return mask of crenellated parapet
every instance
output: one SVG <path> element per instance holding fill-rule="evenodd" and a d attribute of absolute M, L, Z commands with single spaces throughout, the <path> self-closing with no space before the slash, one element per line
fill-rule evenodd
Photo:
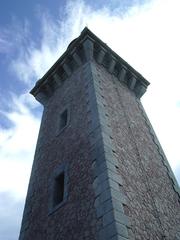
<path fill-rule="evenodd" d="M 48 100 L 52 95 L 55 90 L 62 85 L 65 80 L 72 75 L 72 73 L 86 62 L 95 60 L 99 64 L 103 66 L 109 73 L 115 75 L 119 81 L 125 84 L 130 90 L 134 92 L 137 98 L 141 98 L 145 92 L 149 83 L 146 79 L 133 68 L 119 56 L 87 28 L 85 28 L 82 32 L 80 36 L 72 41 L 65 52 L 50 69 L 36 84 L 34 88 L 31 90 L 31 94 L 33 94 L 38 101 L 44 105 L 46 104 Z"/>

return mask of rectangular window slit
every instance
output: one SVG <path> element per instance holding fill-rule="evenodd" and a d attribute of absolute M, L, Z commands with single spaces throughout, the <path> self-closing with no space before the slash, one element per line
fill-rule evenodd
<path fill-rule="evenodd" d="M 55 206 L 62 202 L 64 198 L 64 172 L 62 173 L 56 178 L 55 177 L 54 188 L 54 192 L 53 205 Z"/>
<path fill-rule="evenodd" d="M 65 110 L 61 113 L 60 120 L 60 131 L 62 129 L 67 125 L 68 113 L 67 109 Z"/>

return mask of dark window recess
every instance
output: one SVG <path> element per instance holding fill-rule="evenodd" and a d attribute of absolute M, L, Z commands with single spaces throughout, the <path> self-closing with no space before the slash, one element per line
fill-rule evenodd
<path fill-rule="evenodd" d="M 68 113 L 67 109 L 65 110 L 61 113 L 60 120 L 60 130 L 64 128 L 67 124 L 68 117 Z"/>
<path fill-rule="evenodd" d="M 53 207 L 54 207 L 62 202 L 64 198 L 64 172 L 62 173 L 57 177 L 55 178 L 54 189 L 53 203 Z"/>

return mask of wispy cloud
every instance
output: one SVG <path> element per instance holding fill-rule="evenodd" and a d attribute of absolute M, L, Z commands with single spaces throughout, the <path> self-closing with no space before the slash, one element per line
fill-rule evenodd
<path fill-rule="evenodd" d="M 85 9 L 85 4 L 82 2 L 78 2 L 74 4 L 73 8 L 72 3 L 67 4 L 66 9 L 64 14 L 65 18 L 61 21 L 54 21 L 52 15 L 51 17 L 47 11 L 41 13 L 40 22 L 40 33 L 41 37 L 40 46 L 36 47 L 38 45 L 32 40 L 28 47 L 20 46 L 18 57 L 11 62 L 11 68 L 15 73 L 19 79 L 27 84 L 32 84 L 37 79 L 43 76 L 43 75 L 49 68 L 60 56 L 66 48 L 68 43 L 80 33 L 80 29 L 85 25 L 81 20 L 83 13 L 83 9 Z M 77 10 L 75 17 L 74 7 Z"/>
<path fill-rule="evenodd" d="M 11 44 L 8 42 L 6 40 L 5 36 L 2 36 L 2 32 L 0 35 L 0 53 L 8 53 L 9 52 L 11 48 Z"/>
<path fill-rule="evenodd" d="M 22 21 L 24 22 L 20 22 L 16 17 L 12 17 L 11 22 L 12 23 L 8 26 L 2 27 L 0 29 L 0 53 L 9 53 L 5 56 L 8 57 L 9 57 L 9 60 L 12 56 L 12 53 L 17 50 L 18 51 L 23 47 L 25 47 L 30 36 L 29 35 L 29 21 L 27 20 Z"/>
<path fill-rule="evenodd" d="M 0 192 L 0 213 L 1 211 L 0 218 L 0 239 L 7 240 L 14 240 L 18 239 L 19 232 L 20 228 L 20 223 L 23 210 L 23 200 L 18 200 L 13 197 L 14 196 L 7 192 Z"/>
<path fill-rule="evenodd" d="M 3 114 L 12 122 L 12 127 L 8 129 L 4 129 L 0 128 L 0 162 L 1 166 L 0 171 L 0 191 L 8 191 L 14 194 L 18 198 L 24 198 L 25 196 L 30 173 L 31 166 L 34 153 L 40 120 L 34 116 L 31 112 L 30 107 L 35 104 L 25 97 L 27 95 L 23 95 L 19 98 L 14 96 L 12 103 L 14 107 L 14 110 L 10 112 L 0 112 Z"/>
<path fill-rule="evenodd" d="M 0 194 L 0 239 L 9 240 L 16 240 L 18 237 L 21 221 L 24 202 L 27 190 L 28 183 L 33 159 L 40 121 L 39 117 L 36 117 L 32 112 L 33 109 L 37 107 L 37 102 L 31 97 L 27 94 L 23 94 L 18 97 L 12 94 L 12 100 L 10 100 L 12 106 L 10 111 L 0 110 L 1 115 L 5 116 L 11 123 L 10 127 L 6 129 L 2 128 L 0 123 Z"/>

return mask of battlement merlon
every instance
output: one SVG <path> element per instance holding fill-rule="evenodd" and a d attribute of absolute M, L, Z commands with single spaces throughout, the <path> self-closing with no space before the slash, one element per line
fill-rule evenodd
<path fill-rule="evenodd" d="M 85 27 L 78 38 L 74 39 L 69 45 L 67 49 L 64 53 L 55 63 L 41 79 L 37 81 L 35 86 L 30 92 L 38 101 L 44 105 L 46 104 L 48 100 L 52 95 L 56 88 L 60 86 L 66 78 L 71 76 L 71 75 L 75 70 L 86 62 L 94 59 L 97 63 L 102 65 L 106 68 L 108 72 L 115 75 L 118 79 L 120 81 L 127 85 L 130 90 L 134 92 L 137 98 L 141 98 L 146 91 L 147 88 L 150 83 L 139 73 L 102 41 L 86 27 Z"/>

